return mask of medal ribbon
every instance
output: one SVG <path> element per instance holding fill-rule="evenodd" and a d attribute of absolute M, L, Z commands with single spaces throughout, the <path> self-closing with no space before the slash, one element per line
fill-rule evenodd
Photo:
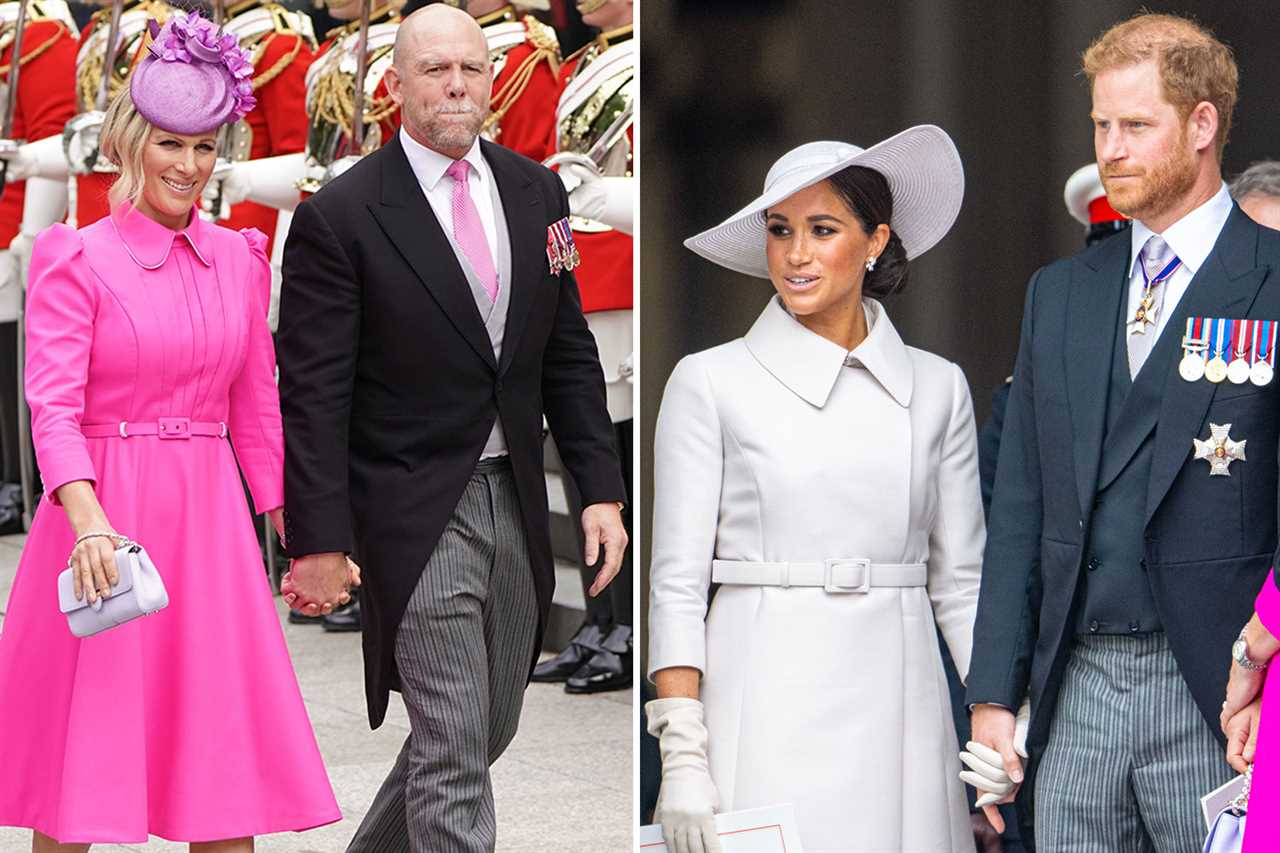
<path fill-rule="evenodd" d="M 1213 358 L 1222 359 L 1227 340 L 1224 336 L 1227 329 L 1227 325 L 1229 321 L 1224 318 L 1219 318 L 1212 321 L 1214 325 L 1214 343 Z"/>
<path fill-rule="evenodd" d="M 1233 321 L 1236 327 L 1234 336 L 1236 340 L 1236 346 L 1234 352 L 1235 358 L 1243 360 L 1247 354 L 1252 350 L 1249 344 L 1252 328 L 1252 324 L 1247 320 L 1242 319 Z"/>
<path fill-rule="evenodd" d="M 1261 321 L 1262 325 L 1261 335 L 1257 337 L 1255 344 L 1258 349 L 1258 357 L 1263 361 L 1274 367 L 1274 352 L 1277 330 L 1275 321 Z"/>
<path fill-rule="evenodd" d="M 1144 287 L 1149 290 L 1168 279 L 1177 269 L 1182 263 L 1180 259 L 1175 256 L 1166 266 L 1154 279 L 1149 278 L 1144 263 L 1139 262 L 1139 268 L 1142 273 L 1144 281 Z"/>

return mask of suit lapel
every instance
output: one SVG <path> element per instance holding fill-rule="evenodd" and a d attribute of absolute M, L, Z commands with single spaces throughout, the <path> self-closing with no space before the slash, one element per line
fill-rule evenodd
<path fill-rule="evenodd" d="M 1179 329 L 1185 328 L 1185 317 L 1192 316 L 1231 318 L 1246 317 L 1271 267 L 1257 267 L 1258 226 L 1234 206 L 1213 250 L 1193 281 L 1170 323 L 1179 322 Z M 1192 437 L 1201 437 L 1207 410 L 1219 386 L 1206 380 L 1185 383 L 1172 368 L 1166 368 L 1164 395 L 1156 427 L 1155 446 L 1147 498 L 1146 517 L 1149 521 L 1192 451 Z M 1180 330 L 1174 340 L 1164 342 L 1174 351 L 1181 339 Z M 1153 382 L 1161 381 L 1158 375 L 1145 377 Z"/>
<path fill-rule="evenodd" d="M 549 224 L 531 175 L 519 167 L 514 155 L 494 143 L 482 141 L 482 152 L 492 171 L 501 198 L 510 244 L 511 271 L 510 298 L 498 371 L 500 376 L 505 373 L 514 357 L 545 262 L 542 241 L 545 237 L 545 227 Z"/>
<path fill-rule="evenodd" d="M 1116 336 L 1113 329 L 1127 288 L 1125 270 L 1129 252 L 1129 238 L 1125 235 L 1107 240 L 1098 251 L 1085 257 L 1073 268 L 1073 279 L 1068 299 L 1066 362 L 1068 403 L 1073 427 L 1073 445 L 1078 497 L 1083 518 L 1088 518 L 1094 495 L 1105 434 L 1107 398 Z"/>
<path fill-rule="evenodd" d="M 375 155 L 382 158 L 380 202 L 369 205 L 371 213 L 421 282 L 465 340 L 490 367 L 496 369 L 493 348 L 469 284 L 450 243 L 445 235 L 410 166 L 397 135 Z"/>

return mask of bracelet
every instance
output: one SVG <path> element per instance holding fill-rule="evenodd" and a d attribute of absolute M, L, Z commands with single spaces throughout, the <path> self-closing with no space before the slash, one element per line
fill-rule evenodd
<path fill-rule="evenodd" d="M 78 536 L 73 544 L 73 549 L 86 540 L 93 538 L 109 538 L 116 542 L 122 543 L 121 547 L 132 544 L 130 539 L 120 534 L 101 531 L 92 531 Z"/>

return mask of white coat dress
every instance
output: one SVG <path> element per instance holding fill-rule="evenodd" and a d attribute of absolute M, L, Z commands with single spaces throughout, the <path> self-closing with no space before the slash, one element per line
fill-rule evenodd
<path fill-rule="evenodd" d="M 958 749 L 935 627 L 939 626 L 962 676 L 968 669 L 984 539 L 975 430 L 968 385 L 956 364 L 904 345 L 879 302 L 864 299 L 870 334 L 852 353 L 806 329 L 774 297 L 745 337 L 682 359 L 671 375 L 661 406 L 655 442 L 655 479 L 649 672 L 679 665 L 701 670 L 711 772 L 725 811 L 792 802 L 806 853 L 966 853 L 974 849 L 958 759 Z M 840 558 L 927 565 L 926 586 L 872 588 L 866 593 L 829 593 L 821 587 L 720 585 L 708 610 L 713 561 L 821 561 Z"/>

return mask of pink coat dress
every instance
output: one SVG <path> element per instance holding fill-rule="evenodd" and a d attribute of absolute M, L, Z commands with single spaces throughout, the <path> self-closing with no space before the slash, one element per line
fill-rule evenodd
<path fill-rule="evenodd" d="M 1280 845 L 1280 679 L 1272 672 L 1280 663 L 1279 657 L 1272 661 L 1263 691 L 1263 701 L 1254 761 L 1254 769 L 1243 849 L 1245 853 L 1273 853 Z M 1274 575 L 1268 577 L 1255 603 L 1255 609 L 1260 619 L 1272 634 L 1280 638 L 1280 590 L 1276 587 Z"/>
<path fill-rule="evenodd" d="M 215 227 L 195 217 L 183 232 L 172 231 L 126 206 L 80 231 L 56 224 L 37 238 L 31 261 L 27 313 L 26 385 L 38 462 L 46 489 L 19 564 L 0 636 L 0 825 L 31 827 L 62 842 L 145 842 L 149 834 L 180 841 L 206 841 L 309 828 L 339 820 L 337 808 L 284 642 L 240 478 L 242 471 L 259 512 L 281 506 L 283 442 L 272 341 L 265 322 L 269 271 L 263 234 Z M 113 527 L 147 548 L 171 597 L 167 609 L 85 639 L 75 639 L 59 609 L 56 581 L 74 544 L 73 530 L 53 494 L 59 486 L 89 479 Z M 229 438 L 188 434 L 183 421 L 226 425 Z M 161 422 L 168 424 L 166 435 L 119 435 Z"/>

